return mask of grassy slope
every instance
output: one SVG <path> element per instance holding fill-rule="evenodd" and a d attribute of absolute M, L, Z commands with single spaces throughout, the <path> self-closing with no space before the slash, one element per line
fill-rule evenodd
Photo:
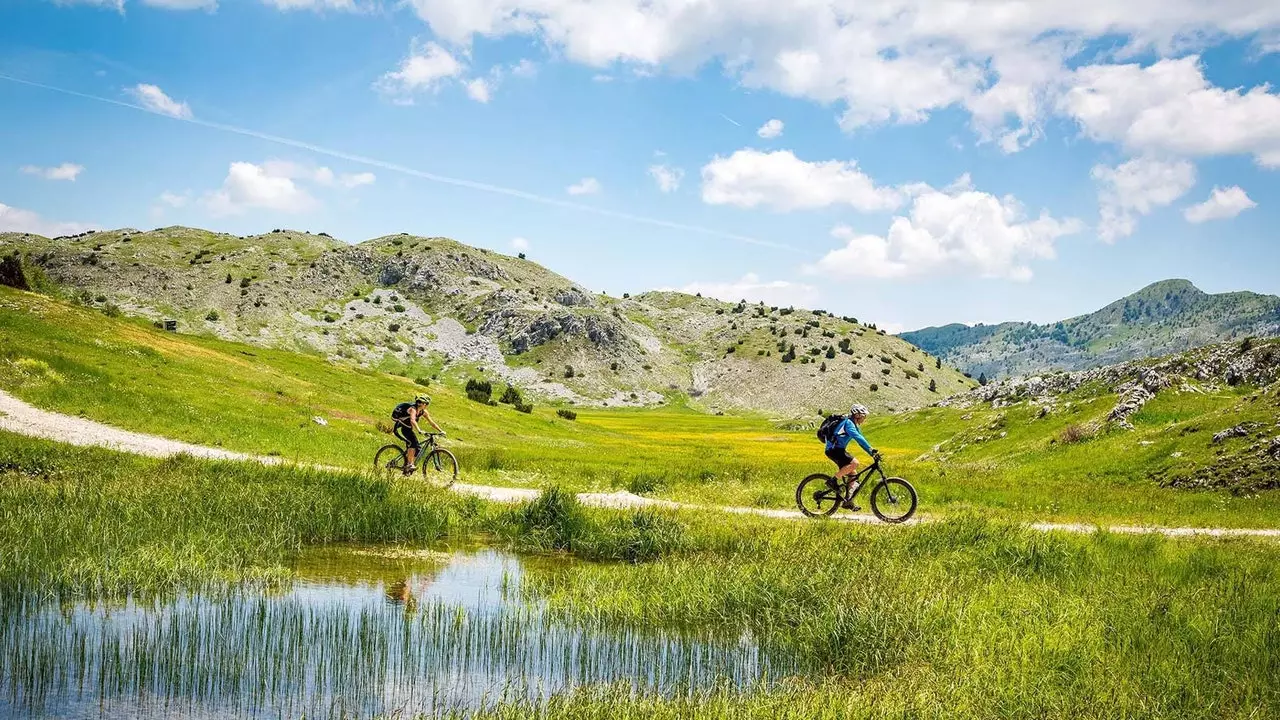
<path fill-rule="evenodd" d="M 795 654 L 823 671 L 773 692 L 664 701 L 594 687 L 551 703 L 551 717 L 862 717 L 1226 718 L 1269 717 L 1280 711 L 1280 638 L 1275 621 L 1280 609 L 1280 551 L 1273 544 L 1045 534 L 971 517 L 895 531 L 692 513 L 587 511 L 551 492 L 529 506 L 507 509 L 415 486 L 347 475 L 188 460 L 153 460 L 0 434 L 0 594 L 9 612 L 20 612 L 19 597 L 114 599 L 128 592 L 138 599 L 192 587 L 215 593 L 230 581 L 287 582 L 295 550 L 305 544 L 345 541 L 421 542 L 485 532 L 516 549 L 559 549 L 586 558 L 630 560 L 628 564 L 572 563 L 553 574 L 531 573 L 524 591 L 549 600 L 562 615 L 638 630 L 655 627 L 716 629 Z M 19 645 L 0 664 L 24 665 L 42 658 Z M 121 658 L 164 649 L 142 636 Z M 538 710 L 507 706 L 497 716 L 539 716 Z M 386 636 L 369 633 L 374 651 Z"/>
<path fill-rule="evenodd" d="M 396 234 L 351 245 L 323 236 L 287 231 L 245 237 L 172 226 L 147 232 L 113 230 L 60 239 L 0 233 L 0 253 L 19 248 L 89 306 L 113 304 L 130 314 L 178 319 L 179 331 L 358 361 L 370 366 L 407 364 L 439 374 L 444 356 L 428 347 L 439 331 L 432 321 L 444 317 L 459 321 L 472 334 L 496 314 L 515 314 L 488 330 L 511 367 L 533 369 L 542 381 L 562 384 L 590 398 L 650 402 L 696 394 L 689 406 L 714 412 L 768 409 L 782 416 L 810 413 L 836 403 L 846 406 L 855 397 L 874 408 L 896 409 L 921 405 L 974 384 L 953 368 L 939 367 L 906 342 L 862 325 L 807 311 L 774 308 L 757 317 L 755 305 L 734 313 L 736 305 L 680 293 L 648 293 L 628 299 L 594 294 L 534 262 L 440 238 Z M 537 320 L 557 326 L 566 318 L 595 321 L 608 338 L 598 347 L 580 334 L 564 333 L 526 353 L 516 353 L 503 338 Z M 393 313 L 391 303 L 371 304 L 370 293 L 378 287 L 406 310 Z M 781 338 L 796 346 L 796 362 L 783 363 L 777 345 Z M 854 354 L 816 355 L 845 339 L 851 340 Z M 563 376 L 566 364 L 575 367 L 573 378 Z M 465 360 L 449 372 L 467 370 Z"/>
<path fill-rule="evenodd" d="M 362 468 L 389 438 L 373 428 L 395 403 L 423 390 L 406 378 L 327 362 L 315 357 L 157 331 L 136 321 L 118 320 L 37 295 L 1 289 L 0 302 L 0 386 L 36 405 L 133 429 L 235 449 Z M 1280 493 L 1249 497 L 1158 488 L 1147 475 L 1180 464 L 1210 463 L 1208 436 L 1245 418 L 1273 423 L 1275 397 L 1257 404 L 1242 399 L 1246 388 L 1209 395 L 1163 395 L 1134 417 L 1135 433 L 1118 432 L 1076 445 L 1051 444 L 1065 426 L 1104 416 L 1115 396 L 1079 401 L 1069 410 L 1036 420 L 1030 408 L 963 410 L 939 407 L 898 416 L 875 416 L 864 429 L 874 445 L 885 451 L 890 471 L 912 479 L 922 493 L 922 514 L 971 509 L 1021 519 L 1272 527 L 1280 525 Z M 699 502 L 791 507 L 797 479 L 829 466 L 810 430 L 782 431 L 765 419 L 749 415 L 717 417 L 682 409 L 581 411 L 577 422 L 563 421 L 542 405 L 526 416 L 506 406 L 486 407 L 466 400 L 457 388 L 434 386 L 433 413 L 451 434 L 446 443 L 460 455 L 468 481 L 536 485 L 554 482 L 579 490 L 619 488 Z M 949 460 L 919 458 L 955 436 Z M 326 418 L 327 427 L 312 422 L 313 415 Z M 1202 432 L 1182 434 L 1189 425 Z"/>

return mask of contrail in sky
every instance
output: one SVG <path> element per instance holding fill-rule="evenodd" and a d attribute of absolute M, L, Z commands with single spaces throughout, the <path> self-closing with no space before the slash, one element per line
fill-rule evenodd
<path fill-rule="evenodd" d="M 195 125 L 290 147 L 439 183 L 518 198 L 546 205 L 592 213 L 603 216 L 675 230 L 692 232 L 729 240 L 805 254 L 810 254 L 794 246 L 687 224 L 606 209 L 488 183 L 441 175 L 393 163 L 236 126 L 190 117 L 176 117 L 136 104 L 1 74 L 0 80 L 42 89 L 66 95 L 131 109 Z"/>
<path fill-rule="evenodd" d="M 742 124 L 723 113 L 719 113 L 722 118 L 736 126 L 741 127 Z"/>

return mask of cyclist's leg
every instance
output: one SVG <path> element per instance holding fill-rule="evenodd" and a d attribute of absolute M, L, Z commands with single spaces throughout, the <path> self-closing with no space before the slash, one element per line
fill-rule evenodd
<path fill-rule="evenodd" d="M 395 435 L 406 443 L 407 447 L 405 471 L 411 472 L 415 462 L 417 454 L 420 449 L 420 443 L 412 429 L 403 423 L 397 423 L 395 430 Z"/>

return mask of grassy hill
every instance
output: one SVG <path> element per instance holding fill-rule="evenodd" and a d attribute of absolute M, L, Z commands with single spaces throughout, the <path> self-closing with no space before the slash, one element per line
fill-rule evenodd
<path fill-rule="evenodd" d="M 0 235 L 0 255 L 17 252 L 56 283 L 62 296 L 92 307 L 159 322 L 177 320 L 177 331 L 316 355 L 337 362 L 428 378 L 486 375 L 538 398 L 583 406 L 644 407 L 681 403 L 708 412 L 766 411 L 786 418 L 858 401 L 880 410 L 925 406 L 938 398 L 974 386 L 971 380 L 910 344 L 853 318 L 838 318 L 821 311 L 724 302 L 677 293 L 659 292 L 616 298 L 593 292 L 528 260 L 468 246 L 449 239 L 399 234 L 350 245 L 327 236 L 283 230 L 245 237 L 172 226 L 148 232 L 126 229 L 50 239 L 26 234 Z"/>
<path fill-rule="evenodd" d="M 1253 335 L 1270 336 L 1280 334 L 1280 297 L 1246 292 L 1206 294 L 1186 280 L 1174 279 L 1154 283 L 1093 313 L 1046 325 L 1014 322 L 970 326 L 954 324 L 901 333 L 900 337 L 952 363 L 974 376 L 1004 377 L 1033 374 L 1053 370 L 1077 370 L 1178 352 L 1221 341 Z"/>
<path fill-rule="evenodd" d="M 935 406 L 893 415 L 875 413 L 864 429 L 872 444 L 885 453 L 890 472 L 909 478 L 920 490 L 922 516 L 972 512 L 1021 520 L 1145 522 L 1173 525 L 1280 527 L 1280 497 L 1273 480 L 1280 475 L 1280 419 L 1280 340 L 1226 344 L 1154 360 L 1027 381 L 999 382 L 938 401 Z M 139 319 L 118 317 L 39 294 L 0 288 L 0 387 L 40 407 L 183 440 L 360 469 L 389 437 L 377 429 L 395 403 L 424 389 L 413 378 L 322 357 L 215 338 L 164 332 Z M 467 399 L 459 377 L 431 382 L 432 413 L 449 432 L 448 446 L 459 455 L 467 482 L 539 487 L 554 483 L 575 490 L 619 490 L 702 503 L 788 508 L 798 479 L 829 466 L 811 430 L 817 416 L 783 422 L 755 412 L 719 417 L 675 400 L 660 408 L 579 408 L 576 421 L 557 416 L 554 406 L 536 402 L 528 415 L 504 404 L 488 406 Z"/>

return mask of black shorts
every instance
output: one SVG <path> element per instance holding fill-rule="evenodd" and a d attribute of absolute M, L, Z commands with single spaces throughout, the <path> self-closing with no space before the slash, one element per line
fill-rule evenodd
<path fill-rule="evenodd" d="M 421 445 L 413 429 L 407 424 L 397 421 L 393 434 L 397 437 L 405 441 L 408 446 L 415 450 L 421 450 Z"/>
<path fill-rule="evenodd" d="M 853 462 L 854 460 L 847 450 L 834 446 L 825 450 L 825 455 L 836 464 L 838 469 L 843 468 Z"/>

